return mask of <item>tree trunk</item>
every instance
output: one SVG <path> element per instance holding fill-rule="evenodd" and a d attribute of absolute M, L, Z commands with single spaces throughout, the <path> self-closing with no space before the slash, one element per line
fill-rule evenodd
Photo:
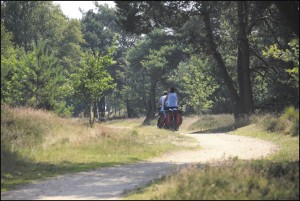
<path fill-rule="evenodd" d="M 251 85 L 250 70 L 249 41 L 247 36 L 248 14 L 248 5 L 247 1 L 239 1 L 237 2 L 238 6 L 238 10 L 239 30 L 239 34 L 238 57 L 238 77 L 240 101 L 239 106 L 240 104 L 240 112 L 244 114 L 248 114 L 252 112 L 253 108 L 253 94 Z"/>
<path fill-rule="evenodd" d="M 202 1 L 203 9 L 202 8 L 201 13 L 203 16 L 204 22 L 207 35 L 208 43 L 208 47 L 210 51 L 215 59 L 216 60 L 218 69 L 224 81 L 234 105 L 234 116 L 236 120 L 239 116 L 239 96 L 234 86 L 233 81 L 229 75 L 223 59 L 222 58 L 221 54 L 218 52 L 216 43 L 215 43 L 211 26 L 210 17 L 208 9 L 208 6 L 206 1 Z"/>
<path fill-rule="evenodd" d="M 127 116 L 128 118 L 132 118 L 133 116 L 132 106 L 131 105 L 128 99 L 126 101 L 127 112 Z"/>
<path fill-rule="evenodd" d="M 96 101 L 95 106 L 95 112 L 97 116 L 98 121 L 100 121 L 100 117 L 99 106 L 97 105 L 99 105 Z"/>
<path fill-rule="evenodd" d="M 99 104 L 100 116 L 99 121 L 100 121 L 104 120 L 105 116 L 105 96 L 102 96 L 100 99 Z"/>
<path fill-rule="evenodd" d="M 144 120 L 143 124 L 149 124 L 149 121 L 154 118 L 156 110 L 155 97 L 155 92 L 157 81 L 155 78 L 151 78 L 150 89 L 150 94 L 148 99 L 148 103 L 146 119 Z"/>
<path fill-rule="evenodd" d="M 89 109 L 90 123 L 90 127 L 93 127 L 94 123 L 95 116 L 94 113 L 94 103 L 91 103 L 89 108 L 90 110 Z"/>
<path fill-rule="evenodd" d="M 244 102 L 244 98 L 245 98 L 243 94 L 244 94 L 244 84 L 243 67 L 242 56 L 242 52 L 239 46 L 238 45 L 238 49 L 237 66 L 237 74 L 239 90 L 240 97 L 239 101 L 240 103 L 240 107 L 239 109 L 241 113 L 245 113 L 243 111 L 243 106 L 242 106 L 245 101 Z"/>

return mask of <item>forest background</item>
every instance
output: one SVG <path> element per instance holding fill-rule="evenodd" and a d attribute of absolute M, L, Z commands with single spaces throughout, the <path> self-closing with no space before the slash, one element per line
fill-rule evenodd
<path fill-rule="evenodd" d="M 154 118 L 158 107 L 157 103 L 164 90 L 168 90 L 171 85 L 177 88 L 180 107 L 186 114 L 212 114 L 229 113 L 234 114 L 236 120 L 253 113 L 271 112 L 278 113 L 289 107 L 299 108 L 299 1 L 162 1 L 115 1 L 116 7 L 111 9 L 106 5 L 95 4 L 97 11 L 90 10 L 83 13 L 82 19 L 69 19 L 64 15 L 59 6 L 50 1 L 1 1 L 1 103 L 13 106 L 23 106 L 53 111 L 62 116 L 89 117 L 91 127 L 96 119 L 100 121 L 111 118 L 122 117 L 130 118 L 145 116 L 144 125 Z"/>

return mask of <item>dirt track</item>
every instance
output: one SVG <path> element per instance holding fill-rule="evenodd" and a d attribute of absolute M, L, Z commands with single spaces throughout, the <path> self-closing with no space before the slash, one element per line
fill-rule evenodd
<path fill-rule="evenodd" d="M 183 134 L 196 138 L 203 149 L 196 151 L 183 151 L 175 152 L 135 164 L 118 166 L 107 168 L 103 168 L 92 171 L 66 175 L 57 177 L 53 179 L 48 179 L 30 184 L 18 189 L 9 192 L 1 193 L 1 200 L 91 200 L 96 199 L 98 200 L 121 199 L 124 193 L 142 186 L 160 177 L 168 174 L 172 171 L 175 171 L 182 165 L 193 163 L 207 163 L 219 161 L 231 157 L 237 157 L 240 159 L 258 159 L 269 155 L 275 152 L 278 148 L 273 144 L 269 142 L 253 138 L 222 133 L 216 134 Z"/>

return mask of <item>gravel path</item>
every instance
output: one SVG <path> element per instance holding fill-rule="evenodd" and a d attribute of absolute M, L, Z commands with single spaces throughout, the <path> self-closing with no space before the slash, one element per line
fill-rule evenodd
<path fill-rule="evenodd" d="M 159 178 L 168 174 L 172 171 L 177 171 L 183 165 L 194 163 L 208 163 L 226 159 L 230 157 L 237 157 L 240 159 L 258 159 L 269 155 L 275 152 L 278 148 L 273 144 L 259 139 L 222 133 L 214 134 L 182 134 L 194 137 L 203 149 L 195 151 L 182 151 L 174 152 L 146 161 L 135 164 L 118 166 L 100 169 L 92 171 L 65 175 L 50 179 L 41 180 L 12 191 L 1 193 L 1 200 L 96 200 L 100 200 L 121 199 L 124 192 L 136 189 L 149 183 L 155 179 Z"/>

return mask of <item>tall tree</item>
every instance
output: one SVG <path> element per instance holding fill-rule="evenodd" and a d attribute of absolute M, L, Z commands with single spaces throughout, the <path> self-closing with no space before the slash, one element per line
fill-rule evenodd
<path fill-rule="evenodd" d="M 238 71 L 239 93 L 240 98 L 239 102 L 240 108 L 240 113 L 248 114 L 253 111 L 253 99 L 252 86 L 250 76 L 250 55 L 248 35 L 248 29 L 249 7 L 247 1 L 237 1 L 238 23 L 238 40 L 239 38 L 238 47 L 237 70 Z"/>
<path fill-rule="evenodd" d="M 22 83 L 23 87 L 24 98 L 25 104 L 32 106 L 36 108 L 44 108 L 49 110 L 53 110 L 55 106 L 56 102 L 61 97 L 57 97 L 60 86 L 64 83 L 65 76 L 63 73 L 63 69 L 58 60 L 51 51 L 47 47 L 47 41 L 40 39 L 36 42 L 32 42 L 33 47 L 33 51 L 27 52 L 23 51 L 19 65 L 20 73 L 20 83 Z"/>
<path fill-rule="evenodd" d="M 62 68 L 54 54 L 50 52 L 47 46 L 47 41 L 40 39 L 37 42 L 33 41 L 31 51 L 25 51 L 24 49 L 15 51 L 14 49 L 9 50 L 11 54 L 10 56 L 1 58 L 1 72 L 3 85 L 1 85 L 1 91 L 5 102 L 12 105 L 23 105 L 52 110 L 59 104 L 61 104 L 63 97 L 60 92 L 65 79 Z M 2 69 L 4 73 L 2 75 Z"/>
<path fill-rule="evenodd" d="M 234 111 L 235 118 L 239 118 L 239 109 L 240 107 L 239 96 L 234 85 L 233 81 L 228 72 L 228 70 L 220 52 L 218 51 L 216 42 L 215 41 L 212 27 L 210 14 L 212 11 L 213 7 L 208 4 L 207 2 L 203 2 L 201 10 L 201 12 L 205 26 L 206 31 L 207 35 L 208 45 L 208 51 L 211 52 L 216 61 L 219 72 L 223 79 L 225 84 L 226 85 L 228 89 L 234 104 L 235 112 Z"/>
<path fill-rule="evenodd" d="M 55 5 L 49 1 L 1 1 L 1 19 L 8 31 L 10 31 L 13 35 L 13 42 L 17 45 L 24 48 L 26 51 L 30 50 L 32 40 L 37 41 L 39 37 L 49 40 L 52 45 L 52 51 L 57 52 L 57 47 L 60 42 L 63 35 L 62 32 L 66 19 L 59 7 Z"/>
<path fill-rule="evenodd" d="M 20 94 L 15 90 L 19 88 L 14 86 L 16 77 L 17 69 L 17 52 L 13 45 L 12 38 L 13 37 L 12 33 L 7 31 L 5 27 L 4 23 L 1 22 L 1 103 L 11 104 L 15 104 L 14 100 L 16 100 L 16 97 Z"/>
<path fill-rule="evenodd" d="M 140 32 L 142 31 L 147 33 L 150 29 L 154 29 L 154 27 L 163 25 L 163 26 L 172 28 L 174 30 L 179 29 L 183 24 L 190 16 L 197 15 L 202 15 L 205 29 L 207 37 L 208 52 L 213 55 L 216 61 L 218 70 L 224 81 L 224 82 L 228 89 L 236 108 L 235 115 L 237 117 L 239 113 L 239 96 L 236 90 L 232 79 L 229 74 L 223 59 L 220 53 L 217 48 L 217 45 L 215 41 L 214 32 L 211 22 L 211 18 L 210 14 L 215 11 L 215 7 L 211 3 L 207 2 L 166 2 L 162 3 L 146 2 L 131 2 L 123 3 L 116 0 L 116 4 L 119 9 L 118 13 L 120 17 L 120 21 L 125 25 L 129 15 L 128 10 L 133 12 L 129 16 L 136 16 L 135 22 L 139 28 L 131 27 L 133 32 L 135 31 Z M 156 17 L 158 11 L 164 11 L 165 13 L 158 21 Z M 143 24 L 143 19 L 146 18 L 150 21 L 155 22 L 151 24 Z M 140 8 L 138 9 L 127 9 L 126 14 L 124 8 L 129 5 L 132 8 Z M 154 10 L 153 7 L 158 7 L 161 9 Z M 175 16 L 178 15 L 180 20 L 173 20 L 179 18 Z M 141 16 L 147 16 L 145 17 L 139 17 Z M 168 19 L 174 19 L 169 21 Z"/>
<path fill-rule="evenodd" d="M 182 98 L 180 102 L 185 103 L 186 107 L 192 108 L 199 114 L 205 112 L 210 111 L 213 105 L 213 100 L 212 96 L 218 87 L 218 85 L 210 71 L 212 70 L 205 66 L 209 65 L 209 59 L 199 57 L 199 55 L 194 55 L 186 62 L 181 62 L 177 69 L 172 73 L 170 77 L 169 76 L 170 81 L 174 80 L 178 85 L 178 90 L 182 91 L 180 94 Z"/>
<path fill-rule="evenodd" d="M 84 36 L 85 41 L 86 41 L 83 45 L 84 49 L 90 49 L 94 55 L 101 53 L 97 56 L 106 55 L 109 48 L 111 46 L 119 40 L 120 31 L 121 31 L 119 27 L 116 23 L 116 16 L 114 8 L 109 8 L 108 5 L 100 5 L 95 1 L 95 5 L 97 9 L 97 12 L 90 10 L 84 14 L 81 22 L 82 32 Z M 105 95 L 101 97 L 97 103 L 97 109 L 101 118 L 104 118 L 105 114 L 106 101 L 105 100 Z M 118 66 L 115 64 L 109 66 L 105 66 L 106 69 L 114 79 L 117 82 L 116 75 L 116 70 Z M 116 54 L 119 52 L 115 51 L 113 56 L 117 61 Z M 112 92 L 112 91 L 109 90 L 105 93 Z"/>
<path fill-rule="evenodd" d="M 190 44 L 194 43 L 205 48 L 201 49 L 208 55 L 211 55 L 215 60 L 217 76 L 220 76 L 230 95 L 235 110 L 234 113 L 237 120 L 240 113 L 248 114 L 252 112 L 254 107 L 252 84 L 251 80 L 254 76 L 251 65 L 252 56 L 259 57 L 259 50 L 254 51 L 252 46 L 256 46 L 255 41 L 251 45 L 252 40 L 258 40 L 258 35 L 265 40 L 271 39 L 263 35 L 265 30 L 272 34 L 275 39 L 278 35 L 272 28 L 275 26 L 276 21 L 271 21 L 265 27 L 261 26 L 261 22 L 266 22 L 265 11 L 274 12 L 270 15 L 276 14 L 276 10 L 274 10 L 274 3 L 270 2 L 254 3 L 256 2 L 223 2 L 203 1 L 199 2 L 193 1 L 180 1 L 172 2 L 168 1 L 160 2 L 149 2 L 145 1 L 139 2 L 126 2 L 116 1 L 117 9 L 120 21 L 127 30 L 138 33 L 147 33 L 157 27 L 169 29 L 176 33 L 188 21 L 194 20 L 196 18 L 200 19 L 197 24 L 202 24 L 202 28 L 205 32 L 206 36 L 202 38 L 199 30 L 195 29 L 191 29 L 190 36 L 185 40 Z M 232 63 L 228 63 L 229 54 L 233 53 L 223 52 L 224 47 L 220 46 L 226 42 L 234 49 L 235 44 L 238 47 L 236 55 L 237 76 L 232 74 Z M 233 31 L 221 30 L 222 22 L 231 24 Z M 227 19 L 221 16 L 228 11 Z M 228 41 L 225 41 L 227 36 L 232 38 Z M 196 49 L 200 55 L 201 48 Z M 130 26 L 129 22 L 135 25 Z M 253 5 L 260 5 L 256 7 Z"/>
<path fill-rule="evenodd" d="M 81 32 L 81 26 L 80 22 L 76 19 L 72 19 L 67 22 L 65 27 L 63 27 L 63 36 L 60 41 L 60 46 L 58 50 L 58 54 L 57 55 L 65 69 L 70 73 L 72 73 L 74 67 L 79 63 L 80 63 L 81 59 L 83 56 L 83 51 L 81 47 L 81 45 L 85 43 L 84 38 L 83 40 L 83 35 Z"/>
<path fill-rule="evenodd" d="M 150 86 L 149 91 L 150 93 L 147 99 L 147 111 L 146 118 L 144 121 L 145 124 L 149 123 L 149 120 L 153 119 L 156 112 L 156 100 L 155 91 L 157 86 L 157 82 L 162 80 L 165 77 L 163 76 L 172 70 L 172 69 L 176 68 L 182 57 L 182 51 L 176 45 L 172 44 L 172 39 L 175 36 L 168 35 L 166 31 L 157 29 L 152 31 L 149 35 L 144 38 L 140 40 L 138 44 L 128 52 L 128 57 L 129 65 L 133 68 L 144 71 L 149 79 Z"/>
<path fill-rule="evenodd" d="M 105 67 L 112 64 L 113 60 L 111 56 L 113 50 L 111 49 L 107 55 L 103 56 L 95 55 L 88 52 L 85 55 L 81 65 L 78 69 L 72 76 L 73 84 L 75 95 L 84 101 L 89 110 L 90 118 L 90 124 L 91 128 L 94 124 L 95 116 L 95 105 L 99 97 L 103 96 L 106 91 L 115 87 L 115 84 L 113 83 L 113 79 L 107 71 Z"/>

